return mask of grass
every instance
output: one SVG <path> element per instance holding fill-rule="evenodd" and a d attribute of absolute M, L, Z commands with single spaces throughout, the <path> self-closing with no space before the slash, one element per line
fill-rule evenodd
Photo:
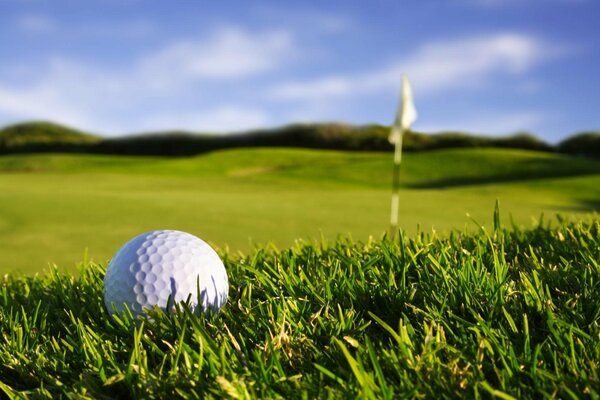
<path fill-rule="evenodd" d="M 441 238 L 434 234 L 401 235 L 395 242 L 387 239 L 360 241 L 344 238 L 329 242 L 302 243 L 280 250 L 267 246 L 245 254 L 221 252 L 230 280 L 230 301 L 218 315 L 194 316 L 184 306 L 179 313 L 168 315 L 158 312 L 138 325 L 109 318 L 102 301 L 103 265 L 84 262 L 77 276 L 54 270 L 37 276 L 5 276 L 0 287 L 0 390 L 9 398 L 204 398 L 503 398 L 598 398 L 600 394 L 600 263 L 600 223 L 597 218 L 584 222 L 540 223 L 531 229 L 502 228 L 498 212 L 490 229 L 476 227 L 476 232 L 454 232 Z"/>
<path fill-rule="evenodd" d="M 54 263 L 63 271 L 74 271 L 86 250 L 89 258 L 104 264 L 127 239 L 144 231 L 165 228 L 188 231 L 234 254 L 238 251 L 247 252 L 270 242 L 282 248 L 292 246 L 297 238 L 334 240 L 340 233 L 364 241 L 377 236 L 388 229 L 391 163 L 391 155 L 386 153 L 360 153 L 290 149 L 239 149 L 215 152 L 188 158 L 132 157 L 82 155 L 13 155 L 0 157 L 0 272 L 35 273 Z M 456 149 L 407 154 L 403 161 L 401 175 L 400 223 L 409 235 L 419 230 L 446 233 L 470 225 L 470 218 L 483 222 L 497 198 L 501 201 L 504 218 L 526 228 L 543 213 L 552 218 L 557 212 L 576 220 L 600 209 L 600 162 L 550 154 L 517 150 L 481 149 Z"/>

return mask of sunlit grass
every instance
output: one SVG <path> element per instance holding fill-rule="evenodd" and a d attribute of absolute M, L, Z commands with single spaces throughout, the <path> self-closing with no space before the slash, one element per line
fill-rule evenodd
<path fill-rule="evenodd" d="M 363 241 L 388 231 L 391 164 L 391 155 L 382 153 L 360 153 L 290 149 L 242 149 L 216 152 L 193 158 L 163 158 L 73 155 L 28 155 L 0 157 L 0 272 L 35 273 L 56 262 L 62 270 L 72 271 L 86 249 L 93 260 L 105 263 L 124 242 L 142 232 L 155 229 L 176 229 L 190 232 L 220 247 L 247 252 L 257 244 L 272 242 L 281 247 L 289 247 L 298 237 L 308 240 L 323 237 L 333 241 L 340 233 Z M 468 214 L 477 221 L 489 220 L 488 211 L 499 198 L 505 220 L 512 217 L 516 224 L 527 227 L 543 213 L 548 219 L 559 213 L 578 219 L 600 206 L 600 162 L 527 151 L 483 149 L 459 149 L 407 154 L 403 162 L 399 225 L 409 234 L 434 229 L 441 234 L 470 225 Z"/>
<path fill-rule="evenodd" d="M 385 239 L 361 242 L 345 239 L 319 244 L 299 243 L 290 249 L 260 248 L 246 255 L 221 253 L 230 278 L 230 301 L 219 315 L 197 317 L 184 309 L 177 315 L 154 314 L 152 319 L 137 325 L 110 319 L 102 301 L 103 265 L 85 263 L 78 276 L 65 275 L 55 270 L 37 276 L 21 277 L 5 276 L 0 289 L 0 387 L 9 398 L 26 394 L 53 399 L 60 395 L 121 398 L 269 397 L 298 398 L 348 397 L 375 398 L 423 397 L 427 398 L 497 396 L 502 398 L 587 397 L 599 396 L 600 328 L 600 225 L 597 220 L 589 223 L 565 223 L 552 227 L 541 225 L 528 230 L 500 228 L 498 217 L 493 228 L 475 233 L 455 233 L 442 239 L 430 234 L 402 235 L 394 242 Z"/>

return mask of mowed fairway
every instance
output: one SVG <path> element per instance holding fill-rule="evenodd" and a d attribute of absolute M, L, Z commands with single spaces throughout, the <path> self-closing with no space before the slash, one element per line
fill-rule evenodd
<path fill-rule="evenodd" d="M 219 247 L 245 251 L 258 244 L 273 243 L 279 247 L 288 246 L 296 240 L 333 240 L 339 235 L 349 235 L 358 240 L 366 240 L 370 236 L 380 237 L 388 228 L 391 155 L 382 153 L 359 153 L 290 149 L 237 149 L 215 152 L 191 158 L 162 158 L 78 155 L 24 155 L 0 157 L 0 272 L 30 273 L 43 271 L 49 264 L 56 264 L 63 270 L 74 270 L 87 251 L 90 259 L 104 264 L 127 239 L 144 231 L 163 228 L 189 231 Z M 442 234 L 452 230 L 475 226 L 471 219 L 490 225 L 495 201 L 499 199 L 504 220 L 528 227 L 542 214 L 551 219 L 557 212 L 567 217 L 590 215 L 600 208 L 600 162 L 535 152 L 492 149 L 456 149 L 408 154 L 403 158 L 400 224 L 409 233 L 434 229 Z"/>

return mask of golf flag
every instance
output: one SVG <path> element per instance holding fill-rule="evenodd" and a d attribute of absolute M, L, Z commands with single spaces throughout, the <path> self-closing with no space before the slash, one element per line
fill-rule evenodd
<path fill-rule="evenodd" d="M 394 154 L 394 162 L 392 188 L 392 197 L 390 223 L 390 235 L 393 238 L 398 228 L 399 197 L 399 188 L 400 184 L 399 177 L 401 159 L 402 145 L 402 137 L 405 131 L 410 129 L 410 126 L 414 123 L 417 118 L 417 113 L 413 103 L 411 86 L 407 76 L 403 73 L 402 78 L 402 84 L 401 99 L 394 123 L 391 128 L 389 139 L 390 143 L 394 144 L 395 149 Z"/>
<path fill-rule="evenodd" d="M 401 140 L 404 131 L 410 129 L 410 126 L 417 120 L 417 112 L 413 102 L 412 91 L 410 83 L 406 74 L 402 74 L 402 86 L 401 99 L 396 116 L 389 138 L 390 143 L 394 144 Z"/>

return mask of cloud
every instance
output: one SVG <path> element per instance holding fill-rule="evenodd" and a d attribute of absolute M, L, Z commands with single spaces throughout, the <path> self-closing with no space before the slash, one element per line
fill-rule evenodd
<path fill-rule="evenodd" d="M 418 51 L 411 56 L 393 63 L 384 68 L 351 75 L 335 75 L 304 82 L 288 82 L 277 85 L 268 92 L 268 96 L 273 100 L 312 101 L 321 100 L 326 97 L 330 98 L 363 94 L 389 90 L 398 90 L 401 72 L 407 72 L 417 92 L 421 95 L 440 91 L 459 86 L 478 86 L 490 80 L 497 74 L 523 74 L 544 60 L 560 53 L 560 49 L 528 35 L 513 33 L 504 33 L 495 35 L 423 44 Z"/>
<path fill-rule="evenodd" d="M 259 108 L 230 105 L 198 111 L 174 111 L 146 117 L 138 125 L 140 130 L 158 131 L 163 130 L 187 130 L 207 132 L 224 133 L 248 129 L 263 127 L 269 122 L 269 115 Z"/>
<path fill-rule="evenodd" d="M 227 27 L 200 38 L 176 41 L 132 60 L 130 68 L 121 69 L 79 62 L 56 56 L 38 67 L 35 77 L 23 84 L 0 79 L 0 112 L 7 120 L 26 119 L 49 119 L 97 132 L 112 133 L 134 130 L 181 128 L 203 130 L 234 130 L 268 124 L 268 114 L 257 109 L 245 106 L 242 101 L 220 94 L 219 82 L 234 80 L 238 83 L 251 76 L 260 76 L 272 71 L 288 60 L 293 49 L 291 34 L 283 31 L 262 31 L 256 32 Z M 196 103 L 196 111 L 188 111 L 190 102 Z M 221 103 L 214 101 L 219 96 Z M 172 108 L 180 104 L 180 109 Z M 165 112 L 170 106 L 172 111 Z"/>
<path fill-rule="evenodd" d="M 15 120 L 33 118 L 43 120 L 58 120 L 67 122 L 72 125 L 79 126 L 89 126 L 90 121 L 81 110 L 64 101 L 57 90 L 50 85 L 41 85 L 25 90 L 10 88 L 0 86 L 0 112 Z"/>
<path fill-rule="evenodd" d="M 386 75 L 405 69 L 418 84 L 421 91 L 435 91 L 458 85 L 479 83 L 491 78 L 494 73 L 523 74 L 542 61 L 557 53 L 557 48 L 532 37 L 520 34 L 509 33 L 483 37 L 450 42 L 434 43 L 426 45 L 412 58 L 400 63 L 381 75 L 382 83 L 391 78 Z"/>
<path fill-rule="evenodd" d="M 355 26 L 354 22 L 348 18 L 339 15 L 335 15 L 320 13 L 316 13 L 310 16 L 312 24 L 314 24 L 321 32 L 326 33 L 336 34 L 346 32 Z"/>
<path fill-rule="evenodd" d="M 347 95 L 353 91 L 365 91 L 365 86 L 361 83 L 355 82 L 351 77 L 345 76 L 331 76 L 308 82 L 290 82 L 281 84 L 273 88 L 269 92 L 269 97 L 278 100 L 296 100 L 317 101 L 325 97 L 335 97 Z"/>
<path fill-rule="evenodd" d="M 523 127 L 534 130 L 536 126 L 547 118 L 541 113 L 537 111 L 522 111 L 494 114 L 487 114 L 475 116 L 470 115 L 463 119 L 454 119 L 438 121 L 434 124 L 421 124 L 418 129 L 427 132 L 454 131 L 463 131 L 481 134 L 503 135 L 517 132 L 523 129 Z"/>
<path fill-rule="evenodd" d="M 254 93 L 256 82 L 248 78 L 258 78 L 260 83 L 273 81 L 273 77 L 299 55 L 293 35 L 286 30 L 246 30 L 230 26 L 214 30 L 203 36 L 179 39 L 134 58 L 126 67 L 84 63 L 55 56 L 27 73 L 28 79 L 12 80 L 0 71 L 0 114 L 4 120 L 31 119 L 48 119 L 104 134 L 172 129 L 187 129 L 218 132 L 234 131 L 296 120 L 348 119 L 349 110 L 354 110 L 350 101 L 340 106 L 341 100 L 356 99 L 363 95 L 398 92 L 401 72 L 409 72 L 417 98 L 459 87 L 477 88 L 494 82 L 499 76 L 508 75 L 518 76 L 520 84 L 527 90 L 527 73 L 544 61 L 561 53 L 556 47 L 529 35 L 507 33 L 455 40 L 430 42 L 419 47 L 415 52 L 377 69 L 325 76 L 313 80 L 284 82 L 274 85 L 264 95 Z M 490 115 L 480 121 L 471 121 L 463 128 L 458 120 L 444 127 L 497 132 L 508 131 L 539 122 L 535 113 L 515 113 L 507 117 Z M 232 94 L 223 88 L 234 87 Z"/>
<path fill-rule="evenodd" d="M 37 33 L 39 34 L 52 32 L 56 29 L 57 25 L 54 20 L 48 17 L 43 15 L 31 14 L 26 14 L 18 17 L 15 22 L 17 27 L 22 30 L 31 33 Z"/>
<path fill-rule="evenodd" d="M 246 32 L 238 29 L 229 27 L 221 29 L 214 33 L 210 37 L 197 40 L 184 40 L 174 43 L 155 53 L 144 58 L 140 64 L 140 71 L 147 81 L 154 85 L 161 86 L 176 84 L 183 81 L 203 79 L 238 79 L 269 71 L 277 67 L 290 58 L 293 52 L 293 42 L 290 34 L 285 31 L 273 31 L 261 33 Z"/>
<path fill-rule="evenodd" d="M 125 77 L 117 77 L 104 70 L 81 64 L 54 56 L 44 66 L 39 78 L 23 85 L 9 84 L 0 82 L 0 112 L 11 120 L 25 119 L 50 120 L 64 123 L 97 132 L 114 128 L 110 123 L 103 119 L 103 113 L 107 107 L 119 104 L 130 99 L 130 94 L 124 95 L 130 88 L 124 85 Z"/>
<path fill-rule="evenodd" d="M 136 19 L 101 21 L 70 21 L 67 23 L 42 14 L 23 14 L 14 19 L 14 25 L 20 30 L 32 34 L 41 34 L 58 33 L 96 38 L 136 38 L 145 37 L 157 32 L 157 28 L 153 22 L 145 19 Z"/>
<path fill-rule="evenodd" d="M 293 4 L 289 2 L 287 4 L 280 6 L 273 3 L 269 5 L 263 5 L 254 7 L 253 12 L 260 16 L 261 19 L 267 21 L 277 21 L 278 26 L 284 26 L 296 32 L 301 32 L 306 38 L 306 35 L 316 37 L 322 42 L 326 36 L 352 32 L 361 28 L 358 22 L 354 17 L 350 16 L 349 10 L 325 11 L 323 7 L 315 8 L 308 8 L 300 2 Z"/>

